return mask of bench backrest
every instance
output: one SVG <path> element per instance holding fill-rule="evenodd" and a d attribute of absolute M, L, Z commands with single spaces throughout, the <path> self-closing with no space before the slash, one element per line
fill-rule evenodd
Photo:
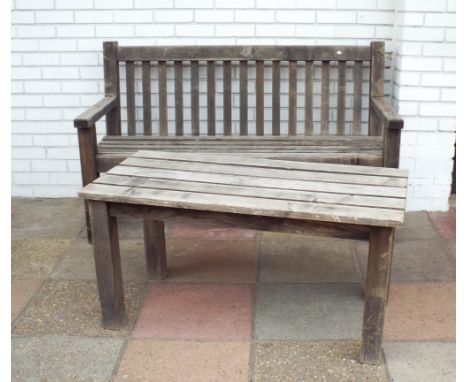
<path fill-rule="evenodd" d="M 373 42 L 368 46 L 163 46 L 119 47 L 117 42 L 104 42 L 105 94 L 119 97 L 119 105 L 107 118 L 107 135 L 122 135 L 121 105 L 126 107 L 126 135 L 167 135 L 258 135 L 328 135 L 380 135 L 382 130 L 363 115 L 363 99 L 366 106 L 369 96 L 384 96 L 384 42 Z M 287 122 L 287 132 L 281 132 L 282 120 Z M 302 92 L 298 90 L 298 72 L 303 85 Z M 255 65 L 255 76 L 247 69 Z M 298 108 L 302 114 L 298 130 Z M 281 91 L 286 89 L 288 95 L 282 99 Z M 124 85 L 126 95 L 121 97 L 121 89 Z M 335 66 L 336 78 L 330 78 Z M 121 70 L 125 78 L 121 85 Z M 265 93 L 265 83 L 271 91 Z M 255 127 L 250 132 L 249 125 Z M 288 81 L 282 84 L 286 76 Z M 363 84 L 368 85 L 368 92 Z"/>

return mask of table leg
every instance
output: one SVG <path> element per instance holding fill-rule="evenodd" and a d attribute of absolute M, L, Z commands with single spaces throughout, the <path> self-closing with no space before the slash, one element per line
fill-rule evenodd
<path fill-rule="evenodd" d="M 101 308 L 103 325 L 106 329 L 116 330 L 120 329 L 126 320 L 120 254 L 118 238 L 117 218 L 109 216 L 107 203 L 98 201 L 89 201 L 89 205 L 91 214 L 91 221 L 95 264 L 98 290 Z"/>
<path fill-rule="evenodd" d="M 383 333 L 385 306 L 387 295 L 390 266 L 393 244 L 394 232 L 394 228 L 380 227 L 374 227 L 370 229 L 369 242 L 369 251 L 366 284 L 363 326 L 361 355 L 360 359 L 362 363 L 373 364 L 378 364 L 380 361 L 380 355 Z"/>
<path fill-rule="evenodd" d="M 166 253 L 164 221 L 157 221 L 144 219 L 144 232 L 145 254 L 147 269 L 149 276 L 158 279 L 163 279 L 167 276 Z"/>

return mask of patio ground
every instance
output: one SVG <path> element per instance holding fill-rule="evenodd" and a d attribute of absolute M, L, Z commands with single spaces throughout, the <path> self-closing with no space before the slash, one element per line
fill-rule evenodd
<path fill-rule="evenodd" d="M 455 210 L 433 213 L 407 213 L 404 227 L 397 231 L 392 274 L 392 285 L 385 326 L 384 361 L 380 367 L 363 365 L 358 362 L 363 304 L 362 289 L 367 253 L 367 244 L 347 240 L 264 233 L 245 230 L 181 225 L 167 226 L 168 265 L 170 274 L 164 282 L 148 281 L 144 264 L 141 222 L 133 220 L 119 222 L 128 323 L 120 332 L 107 331 L 101 327 L 91 246 L 86 241 L 83 221 L 82 202 L 77 199 L 12 199 L 12 381 L 266 381 L 411 381 L 455 381 Z"/>

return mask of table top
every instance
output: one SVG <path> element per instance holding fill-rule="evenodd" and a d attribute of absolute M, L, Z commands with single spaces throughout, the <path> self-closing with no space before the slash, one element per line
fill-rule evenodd
<path fill-rule="evenodd" d="M 142 150 L 137 152 L 81 190 L 79 194 L 84 199 L 111 202 L 158 206 L 187 209 L 330 222 L 389 227 L 399 226 L 403 223 L 407 189 L 408 170 L 378 167 L 301 162 L 244 157 L 240 154 L 214 154 L 148 151 Z"/>

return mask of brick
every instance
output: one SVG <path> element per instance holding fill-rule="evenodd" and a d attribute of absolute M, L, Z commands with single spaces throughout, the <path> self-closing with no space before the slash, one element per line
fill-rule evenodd
<path fill-rule="evenodd" d="M 133 7 L 133 0 L 95 0 L 95 8 L 98 9 L 129 9 Z"/>
<path fill-rule="evenodd" d="M 454 43 L 449 43 L 446 42 L 442 43 L 424 43 L 423 48 L 423 52 L 425 56 L 455 57 L 456 55 L 456 44 Z"/>
<path fill-rule="evenodd" d="M 69 11 L 60 11 L 54 10 L 56 11 L 36 11 L 36 23 L 46 23 L 50 24 L 63 23 L 72 23 L 74 19 L 73 18 L 73 12 Z"/>
<path fill-rule="evenodd" d="M 456 92 L 455 88 L 451 88 L 453 89 L 442 89 L 441 92 L 441 101 L 451 101 L 455 102 L 456 100 Z"/>
<path fill-rule="evenodd" d="M 255 0 L 238 0 L 234 2 L 231 0 L 215 0 L 215 7 L 218 8 L 233 8 L 237 9 L 242 8 L 254 8 L 255 6 Z"/>
<path fill-rule="evenodd" d="M 447 11 L 452 12 L 456 12 L 456 0 L 447 0 Z"/>
<path fill-rule="evenodd" d="M 31 162 L 28 160 L 12 160 L 11 163 L 11 168 L 13 172 L 27 172 L 31 171 Z"/>
<path fill-rule="evenodd" d="M 41 77 L 41 69 L 39 68 L 23 67 L 12 67 L 11 70 L 11 77 L 13 80 L 16 79 L 40 79 Z"/>
<path fill-rule="evenodd" d="M 332 11 L 334 12 L 326 11 L 318 11 L 317 14 L 317 22 L 322 23 L 331 24 L 354 23 L 356 22 L 356 12 L 342 11 Z"/>
<path fill-rule="evenodd" d="M 290 2 L 281 0 L 257 0 L 257 7 L 260 8 L 270 8 L 274 9 L 291 8 L 295 8 L 295 6 L 294 2 Z"/>
<path fill-rule="evenodd" d="M 455 27 L 456 23 L 456 14 L 444 13 L 442 14 L 426 14 L 425 17 L 425 25 L 429 26 L 450 27 Z"/>
<path fill-rule="evenodd" d="M 456 122 L 455 118 L 440 118 L 439 121 L 439 130 L 442 131 L 455 131 L 456 129 Z"/>
<path fill-rule="evenodd" d="M 12 53 L 11 56 L 11 65 L 14 66 L 19 66 L 23 64 L 22 57 L 22 55 L 18 53 Z"/>
<path fill-rule="evenodd" d="M 25 119 L 25 115 L 24 110 L 20 109 L 11 109 L 11 120 L 14 121 L 22 121 Z M 14 93 L 13 90 L 12 93 Z"/>
<path fill-rule="evenodd" d="M 395 14 L 394 12 L 371 11 L 359 11 L 357 14 L 357 22 L 361 24 L 386 24 L 393 25 Z"/>
<path fill-rule="evenodd" d="M 176 28 L 176 35 L 179 36 L 213 36 L 214 34 L 214 26 L 210 25 L 198 25 L 193 24 L 189 25 L 177 25 Z"/>
<path fill-rule="evenodd" d="M 44 79 L 75 79 L 79 78 L 79 72 L 78 68 L 68 67 L 43 67 L 42 70 L 42 75 Z"/>
<path fill-rule="evenodd" d="M 79 96 L 71 95 L 49 95 L 44 97 L 44 106 L 55 107 L 63 107 L 80 106 L 80 100 Z"/>
<path fill-rule="evenodd" d="M 56 82 L 48 81 L 43 81 L 29 81 L 25 83 L 25 91 L 28 93 L 58 93 L 61 91 L 60 87 L 60 83 Z"/>
<path fill-rule="evenodd" d="M 78 150 L 77 148 L 49 148 L 47 151 L 47 157 L 50 159 L 79 159 L 79 155 Z"/>
<path fill-rule="evenodd" d="M 315 21 L 315 12 L 307 10 L 277 10 L 276 13 L 276 21 L 279 22 L 302 23 L 311 23 Z"/>
<path fill-rule="evenodd" d="M 423 48 L 423 44 L 419 42 L 411 42 L 403 41 L 399 43 L 399 47 L 400 53 L 403 56 L 412 56 L 410 55 L 420 56 Z"/>
<path fill-rule="evenodd" d="M 377 9 L 382 10 L 394 10 L 395 8 L 395 1 L 393 0 L 377 0 Z"/>
<path fill-rule="evenodd" d="M 178 8 L 188 8 L 192 9 L 194 4 L 192 0 L 175 0 L 175 7 Z M 197 0 L 196 7 L 197 8 L 212 8 L 214 5 L 214 0 Z"/>
<path fill-rule="evenodd" d="M 174 35 L 174 26 L 170 25 L 136 25 L 136 36 L 170 36 Z"/>
<path fill-rule="evenodd" d="M 113 11 L 97 10 L 90 11 L 75 11 L 75 19 L 77 23 L 110 23 L 114 21 Z"/>
<path fill-rule="evenodd" d="M 57 26 L 57 36 L 60 37 L 94 37 L 94 25 L 80 25 L 76 24 L 74 25 L 65 25 L 61 26 L 61 25 Z"/>
<path fill-rule="evenodd" d="M 32 108 L 34 109 L 30 109 L 26 110 L 26 114 L 27 120 L 32 121 L 42 121 L 61 120 L 62 118 L 62 114 L 61 110 L 57 109 L 43 108 Z"/>
<path fill-rule="evenodd" d="M 427 86 L 453 87 L 457 86 L 456 85 L 456 77 L 455 73 L 445 73 L 442 72 L 438 73 L 422 73 L 421 84 Z"/>
<path fill-rule="evenodd" d="M 376 0 L 355 0 L 351 1 L 347 0 L 338 0 L 337 4 L 337 8 L 346 9 L 375 9 L 376 7 Z"/>
<path fill-rule="evenodd" d="M 103 78 L 102 68 L 96 67 L 81 67 L 79 70 L 80 76 L 81 78 L 86 79 L 93 79 L 102 80 Z"/>
<path fill-rule="evenodd" d="M 346 25 L 342 26 L 337 26 L 336 31 L 336 37 L 355 38 L 371 38 L 375 36 L 375 29 L 373 26 L 351 25 Z"/>
<path fill-rule="evenodd" d="M 432 118 L 410 117 L 406 117 L 404 123 L 405 121 L 405 131 L 433 131 L 437 130 L 437 120 Z"/>
<path fill-rule="evenodd" d="M 11 150 L 11 158 L 14 159 L 43 159 L 46 157 L 46 153 L 45 149 L 41 148 L 20 148 L 12 147 Z"/>
<path fill-rule="evenodd" d="M 55 0 L 55 5 L 57 9 L 90 9 L 94 8 L 94 0 L 81 0 L 78 2 L 67 0 Z"/>
<path fill-rule="evenodd" d="M 424 18 L 425 14 L 423 13 L 399 13 L 397 17 L 397 25 L 406 26 L 422 26 L 424 22 Z"/>
<path fill-rule="evenodd" d="M 95 81 L 88 81 L 81 80 L 77 81 L 67 81 L 62 83 L 63 92 L 66 93 L 79 93 L 77 94 L 86 93 L 98 93 L 99 89 L 98 88 L 98 83 Z"/>
<path fill-rule="evenodd" d="M 29 9 L 33 10 L 40 9 L 53 9 L 54 7 L 54 0 L 16 0 L 16 9 Z"/>
<path fill-rule="evenodd" d="M 12 11 L 11 14 L 11 23 L 12 25 L 17 24 L 31 24 L 35 23 L 34 12 L 30 11 Z"/>
<path fill-rule="evenodd" d="M 426 0 L 422 1 L 418 0 L 405 0 L 403 4 L 402 10 L 409 11 L 417 11 L 421 12 L 428 11 L 445 11 L 445 1 L 435 0 Z"/>
<path fill-rule="evenodd" d="M 425 116 L 446 116 L 448 117 L 456 115 L 456 105 L 453 103 L 445 103 L 440 102 L 436 103 L 427 103 L 421 104 L 420 109 L 420 115 Z"/>
<path fill-rule="evenodd" d="M 47 172 L 52 172 L 56 171 L 63 172 L 67 171 L 66 162 L 58 160 L 36 160 L 31 162 L 32 166 L 32 171 Z"/>
<path fill-rule="evenodd" d="M 17 174 L 13 174 L 13 182 L 14 184 L 25 185 L 44 184 L 48 184 L 49 182 L 49 175 L 46 173 L 15 173 Z"/>
<path fill-rule="evenodd" d="M 295 26 L 293 25 L 258 25 L 256 28 L 256 32 L 257 36 L 272 36 L 276 37 L 289 36 L 295 36 Z"/>
<path fill-rule="evenodd" d="M 398 57 L 396 64 L 396 67 L 402 70 L 425 71 L 439 71 L 442 66 L 442 60 L 439 58 L 415 57 Z"/>
<path fill-rule="evenodd" d="M 14 27 L 16 28 L 17 37 L 24 38 L 32 38 L 51 37 L 55 37 L 55 27 L 46 25 L 18 25 Z"/>
<path fill-rule="evenodd" d="M 296 34 L 297 32 L 297 36 L 323 37 L 333 37 L 335 33 L 335 27 L 333 26 L 317 25 L 299 25 L 298 24 Z"/>
<path fill-rule="evenodd" d="M 154 0 L 135 0 L 135 8 L 155 9 L 155 5 Z M 157 4 L 157 8 L 173 8 L 174 6 L 174 0 L 158 0 Z"/>
<path fill-rule="evenodd" d="M 61 55 L 62 66 L 63 65 L 77 66 L 84 65 L 98 65 L 98 55 L 95 53 L 65 53 Z"/>
<path fill-rule="evenodd" d="M 240 36 L 255 36 L 255 25 L 240 24 L 242 25 L 236 24 L 229 24 L 227 25 L 216 25 L 216 36 L 231 36 L 235 37 Z"/>
<path fill-rule="evenodd" d="M 13 147 L 32 146 L 33 146 L 33 144 L 32 137 L 27 135 L 12 135 L 11 138 L 11 146 Z"/>
<path fill-rule="evenodd" d="M 395 83 L 401 85 L 419 85 L 420 83 L 420 73 L 416 72 L 406 72 L 396 71 L 395 74 Z"/>
<path fill-rule="evenodd" d="M 62 172 L 64 173 L 50 173 L 49 175 L 51 184 L 64 185 L 76 185 L 81 183 L 82 179 L 81 180 L 81 175 L 78 171 L 78 173 Z"/>
<path fill-rule="evenodd" d="M 275 14 L 274 11 L 266 10 L 251 10 L 247 11 L 241 10 L 243 11 L 235 11 L 235 22 L 250 22 L 255 23 L 270 22 L 274 22 L 275 18 Z"/>
<path fill-rule="evenodd" d="M 11 41 L 11 48 L 12 52 L 21 52 L 26 51 L 24 52 L 31 51 L 37 51 L 39 46 L 38 42 L 34 40 L 20 39 L 15 39 Z"/>
<path fill-rule="evenodd" d="M 134 25 L 128 25 L 116 24 L 114 25 L 98 25 L 94 28 L 96 28 L 96 37 L 115 37 L 130 36 L 134 36 Z"/>
<path fill-rule="evenodd" d="M 413 87 L 403 86 L 398 88 L 398 90 L 395 94 L 396 98 L 403 101 L 435 101 L 439 99 L 439 89 L 432 89 L 420 87 Z"/>
<path fill-rule="evenodd" d="M 296 3 L 297 8 L 321 9 L 332 9 L 336 8 L 336 0 L 330 0 L 326 1 L 320 0 L 296 0 L 297 5 Z"/>
<path fill-rule="evenodd" d="M 34 95 L 13 95 L 11 98 L 11 103 L 12 107 L 22 107 L 29 106 L 27 107 L 41 106 L 43 105 L 43 101 L 42 96 Z"/>
<path fill-rule="evenodd" d="M 451 42 L 455 42 L 456 40 L 456 30 L 453 28 L 445 31 L 445 41 Z"/>
<path fill-rule="evenodd" d="M 115 23 L 132 23 L 149 22 L 153 22 L 153 13 L 146 11 L 130 10 L 132 11 L 115 11 Z"/>
<path fill-rule="evenodd" d="M 156 22 L 164 22 L 168 23 L 177 22 L 189 22 L 193 21 L 193 11 L 189 10 L 156 10 L 154 13 L 154 17 Z"/>
<path fill-rule="evenodd" d="M 454 59 L 445 58 L 443 62 L 443 70 L 446 71 L 451 71 L 455 72 L 456 70 L 456 59 L 452 58 Z"/>
<path fill-rule="evenodd" d="M 195 10 L 195 22 L 204 22 L 215 23 L 230 22 L 234 21 L 234 12 L 230 10 Z"/>
<path fill-rule="evenodd" d="M 379 39 L 390 39 L 392 38 L 394 33 L 394 29 L 393 26 L 376 26 L 375 37 Z"/>
<path fill-rule="evenodd" d="M 444 38 L 444 31 L 441 29 L 432 28 L 428 28 L 408 27 L 406 26 L 401 28 L 402 39 L 408 41 L 442 41 Z"/>
<path fill-rule="evenodd" d="M 11 92 L 12 94 L 19 93 L 24 93 L 23 84 L 23 82 L 21 81 L 16 81 L 12 80 L 11 83 Z"/>
<path fill-rule="evenodd" d="M 68 51 L 76 51 L 76 40 L 54 39 L 52 40 L 42 40 L 39 42 L 40 46 L 40 50 L 45 52 L 50 51 L 54 52 L 55 51 L 61 52 Z"/>

